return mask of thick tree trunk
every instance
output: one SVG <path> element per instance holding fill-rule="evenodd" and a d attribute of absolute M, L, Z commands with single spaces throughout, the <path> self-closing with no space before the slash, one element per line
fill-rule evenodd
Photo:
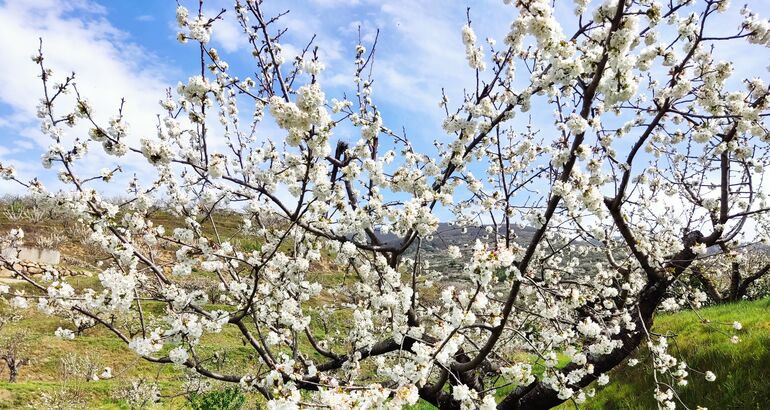
<path fill-rule="evenodd" d="M 707 277 L 705 275 L 699 267 L 693 267 L 692 272 L 693 276 L 702 284 L 707 295 L 715 303 L 720 303 L 723 301 L 723 297 L 716 288 L 712 281 Z"/>
<path fill-rule="evenodd" d="M 648 283 L 641 292 L 638 301 L 638 314 L 635 318 L 636 327 L 634 331 L 624 331 L 619 336 L 623 346 L 606 355 L 596 356 L 589 356 L 588 363 L 594 364 L 594 373 L 586 376 L 570 386 L 577 390 L 586 387 L 600 375 L 610 371 L 630 356 L 646 336 L 644 330 L 652 327 L 655 312 L 665 295 L 670 283 L 688 268 L 696 256 L 691 249 L 694 244 L 704 242 L 704 236 L 698 231 L 692 231 L 685 237 L 683 250 L 671 257 L 670 262 L 666 268 L 673 268 L 672 278 L 668 278 L 658 275 L 650 275 Z M 566 401 L 558 397 L 558 392 L 547 386 L 542 382 L 536 382 L 524 389 L 518 389 L 508 395 L 498 406 L 498 410 L 519 410 L 550 409 Z M 580 366 L 571 363 L 560 371 L 566 374 Z"/>
<path fill-rule="evenodd" d="M 770 264 L 766 264 L 766 265 L 759 269 L 751 275 L 743 280 L 737 289 L 735 301 L 742 300 L 744 296 L 748 295 L 748 288 L 757 280 L 770 273 Z"/>
<path fill-rule="evenodd" d="M 661 281 L 649 285 L 643 292 L 639 305 L 639 315 L 636 320 L 637 330 L 624 334 L 621 339 L 623 343 L 622 347 L 607 355 L 590 357 L 588 362 L 594 364 L 594 374 L 586 376 L 575 385 L 575 387 L 583 388 L 595 380 L 600 374 L 608 372 L 630 356 L 640 344 L 644 337 L 643 328 L 648 328 L 652 326 L 654 313 L 663 298 L 668 285 L 667 281 Z M 550 409 L 566 401 L 559 398 L 557 392 L 541 382 L 536 382 L 531 385 L 515 391 L 504 399 L 498 406 L 498 410 L 521 410 Z M 579 366 L 570 364 L 561 371 L 567 373 Z"/>
<path fill-rule="evenodd" d="M 692 268 L 692 274 L 703 286 L 706 293 L 711 300 L 717 304 L 741 301 L 748 293 L 749 287 L 756 281 L 770 272 L 770 264 L 767 264 L 746 278 L 742 278 L 739 269 L 732 265 L 730 287 L 724 295 L 719 292 L 714 284 L 703 272 L 699 267 Z"/>

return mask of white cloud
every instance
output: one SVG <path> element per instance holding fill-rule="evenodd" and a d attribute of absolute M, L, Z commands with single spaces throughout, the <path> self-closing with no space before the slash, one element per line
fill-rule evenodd
<path fill-rule="evenodd" d="M 325 7 L 329 7 L 348 6 L 357 5 L 360 3 L 359 0 L 311 0 L 311 2 L 320 6 Z"/>
<path fill-rule="evenodd" d="M 344 26 L 340 26 L 339 32 L 345 35 L 351 35 L 358 36 L 360 32 L 362 42 L 367 43 L 371 43 L 375 40 L 378 28 L 376 23 L 368 19 L 363 21 L 357 20 L 351 21 Z"/>
<path fill-rule="evenodd" d="M 228 9 L 222 16 L 220 20 L 214 23 L 212 36 L 212 40 L 218 48 L 220 48 L 226 52 L 233 53 L 248 48 L 249 44 L 241 26 L 237 20 L 235 13 L 232 9 Z M 204 10 L 204 15 L 209 16 L 216 16 L 220 11 L 208 10 Z"/>
<path fill-rule="evenodd" d="M 0 46 L 4 51 L 5 64 L 0 65 L 0 77 L 6 79 L 0 97 L 0 112 L 4 113 L 0 121 L 0 126 L 17 134 L 12 137 L 7 130 L 0 139 L 7 153 L 0 152 L 0 159 L 14 164 L 23 178 L 30 178 L 43 170 L 38 161 L 40 152 L 52 142 L 38 132 L 36 106 L 42 93 L 42 84 L 37 75 L 39 68 L 29 59 L 38 49 L 38 38 L 42 38 L 45 64 L 54 71 L 54 82 L 61 81 L 68 73 L 75 72 L 79 90 L 94 106 L 97 119 L 104 122 L 117 112 L 121 98 L 125 98 L 124 114 L 130 119 L 132 141 L 155 132 L 156 113 L 160 111 L 157 103 L 168 85 L 162 73 L 175 72 L 160 64 L 153 54 L 130 41 L 130 35 L 115 28 L 107 19 L 104 8 L 94 3 L 80 0 L 72 1 L 37 0 L 21 2 L 7 2 L 0 6 Z M 117 162 L 94 148 L 89 161 L 81 165 L 85 171 L 94 171 Z M 68 138 L 84 137 L 88 128 L 83 125 L 68 131 Z M 125 169 L 128 174 L 145 172 L 147 168 L 129 163 Z M 6 191 L 16 189 L 5 184 L 0 190 Z M 9 153 L 13 153 L 14 161 L 9 161 Z M 29 141 L 35 142 L 35 147 L 30 147 Z"/>

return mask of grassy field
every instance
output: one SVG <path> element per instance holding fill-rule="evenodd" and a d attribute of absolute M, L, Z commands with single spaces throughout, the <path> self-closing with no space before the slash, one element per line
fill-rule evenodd
<path fill-rule="evenodd" d="M 757 410 L 770 408 L 770 388 L 765 367 L 770 361 L 770 297 L 762 300 L 730 304 L 703 309 L 697 313 L 688 311 L 662 315 L 656 318 L 653 332 L 669 336 L 669 352 L 679 359 L 686 361 L 691 368 L 688 386 L 676 388 L 683 404 L 677 407 L 695 409 L 698 405 L 713 410 Z M 641 362 L 633 367 L 624 365 L 612 371 L 610 384 L 597 390 L 597 395 L 580 405 L 568 402 L 562 405 L 559 409 L 600 409 L 645 410 L 658 408 L 652 394 L 655 388 L 648 351 L 643 347 L 633 356 Z M 742 323 L 744 329 L 739 332 L 740 342 L 734 345 L 730 340 L 733 333 L 731 323 L 737 320 Z M 708 382 L 700 372 L 713 371 L 717 376 L 716 382 Z M 427 410 L 436 408 L 427 403 L 419 402 L 411 410 Z M 507 391 L 497 391 L 498 401 L 504 397 Z M 700 317 L 711 322 L 705 324 Z"/>
<path fill-rule="evenodd" d="M 163 401 L 153 408 L 184 409 L 188 403 L 180 394 L 185 380 L 185 372 L 170 365 L 161 366 L 144 361 L 103 328 L 93 328 L 69 342 L 53 336 L 58 326 L 72 328 L 72 322 L 40 314 L 33 307 L 20 321 L 8 324 L 0 332 L 0 336 L 24 330 L 30 334 L 27 355 L 34 360 L 22 369 L 17 383 L 6 383 L 8 370 L 0 365 L 0 408 L 83 408 L 128 409 L 128 403 L 117 394 L 133 380 L 143 379 L 158 384 Z M 770 402 L 770 385 L 765 377 L 764 366 L 770 362 L 770 299 L 705 308 L 698 313 L 688 311 L 657 316 L 653 331 L 669 337 L 670 353 L 691 366 L 689 385 L 676 389 L 683 403 L 693 410 L 698 405 L 712 409 L 762 409 Z M 641 363 L 634 367 L 623 365 L 613 372 L 610 385 L 598 389 L 597 395 L 579 407 L 590 409 L 656 409 L 653 395 L 654 385 L 648 354 L 643 347 L 634 355 Z M 221 359 L 212 370 L 242 374 L 256 363 L 253 351 L 245 345 L 239 332 L 234 327 L 226 327 L 222 333 L 205 335 L 198 348 L 208 358 L 216 352 Z M 93 262 L 98 254 L 78 244 L 78 237 L 69 229 L 67 220 L 47 218 L 41 223 L 22 223 L 30 238 L 54 230 L 67 234 L 63 253 L 87 264 Z M 73 358 L 113 368 L 114 379 L 89 381 L 84 376 L 67 375 L 62 362 Z M 328 315 L 312 312 L 315 336 L 322 339 L 328 331 L 318 324 L 322 315 L 330 332 L 338 329 L 344 334 L 349 326 L 349 312 L 341 310 Z M 312 266 L 311 279 L 331 288 L 345 288 L 355 278 L 335 271 L 334 266 Z M 238 218 L 234 215 L 222 214 L 220 235 L 237 237 Z M 98 287 L 98 278 L 78 276 L 67 279 L 75 288 Z M 19 225 L 18 221 L 9 220 L 7 212 L 0 212 L 0 228 L 6 230 Z M 730 338 L 734 333 L 730 325 L 737 320 L 743 324 L 738 345 L 731 343 Z M 179 221 L 160 212 L 155 221 L 169 227 L 177 226 Z M 260 408 L 263 402 L 255 395 L 247 395 L 246 408 Z M 148 301 L 143 307 L 148 312 L 161 313 L 162 305 Z M 717 376 L 716 382 L 708 383 L 700 372 L 713 371 Z M 40 401 L 43 393 L 59 400 L 59 404 Z M 320 360 L 308 346 L 300 345 L 300 351 Z M 435 298 L 436 289 L 424 289 L 423 298 Z M 434 408 L 421 401 L 412 409 L 423 410 Z M 331 296 L 322 294 L 314 303 L 323 305 Z M 207 285 L 205 274 L 199 274 L 200 286 Z M 575 404 L 565 403 L 561 409 L 576 409 Z M 256 248 L 260 244 L 241 242 L 242 246 Z M 501 400 L 509 391 L 502 389 L 497 394 Z M 215 384 L 214 389 L 221 389 L 225 385 Z"/>
<path fill-rule="evenodd" d="M 770 361 L 770 297 L 762 300 L 723 305 L 704 309 L 698 313 L 712 323 L 703 323 L 695 312 L 687 311 L 657 317 L 653 331 L 669 336 L 669 352 L 680 360 L 685 360 L 690 367 L 703 372 L 710 370 L 718 376 L 715 382 L 707 382 L 702 374 L 690 370 L 689 385 L 676 389 L 682 402 L 693 409 L 698 405 L 710 409 L 767 409 L 770 405 L 770 385 L 765 367 Z M 653 397 L 654 383 L 646 349 L 642 349 L 635 354 L 641 363 L 634 367 L 624 366 L 616 369 L 611 376 L 612 381 L 584 406 L 590 409 L 611 409 L 644 410 L 657 408 Z M 743 330 L 739 331 L 740 342 L 734 345 L 729 339 L 734 332 L 729 325 L 736 320 L 742 322 Z M 564 405 L 565 409 L 575 407 Z"/>
<path fill-rule="evenodd" d="M 767 382 L 764 365 L 770 362 L 770 299 L 705 308 L 699 314 L 712 323 L 703 323 L 693 311 L 662 315 L 657 318 L 654 331 L 669 336 L 670 352 L 691 366 L 689 385 L 676 389 L 682 400 L 691 409 L 698 405 L 712 409 L 763 409 L 770 400 L 770 386 Z M 23 368 L 18 383 L 0 382 L 0 408 L 35 408 L 41 393 L 64 393 L 84 401 L 88 408 L 128 408 L 125 402 L 114 394 L 132 378 L 143 378 L 157 381 L 165 397 L 158 408 L 181 408 L 185 406 L 184 398 L 174 396 L 182 385 L 183 373 L 171 366 L 158 366 L 139 359 L 121 343 L 101 330 L 94 329 L 72 341 L 63 341 L 52 335 L 59 323 L 57 319 L 33 313 L 13 326 L 27 329 L 35 335 L 31 356 L 37 358 L 28 366 Z M 615 370 L 611 377 L 613 382 L 598 391 L 595 397 L 579 407 L 589 409 L 650 409 L 656 407 L 652 394 L 654 387 L 646 348 L 635 354 L 641 363 L 634 367 L 624 366 Z M 98 362 L 114 369 L 115 379 L 97 381 L 71 380 L 61 381 L 61 358 L 74 353 L 91 355 Z M 242 346 L 239 336 L 230 330 L 209 337 L 205 345 L 227 348 L 229 357 L 225 367 L 248 364 L 249 349 Z M 738 333 L 742 340 L 737 344 L 730 343 L 731 329 L 729 324 L 736 320 L 741 321 L 745 328 Z M 712 370 L 717 376 L 716 382 L 709 382 L 697 371 Z M 250 395 L 246 408 L 259 408 L 259 399 Z M 414 409 L 423 410 L 433 407 L 420 402 Z M 576 408 L 574 404 L 566 403 L 562 409 Z M 506 392 L 499 392 L 500 399 Z"/>
<path fill-rule="evenodd" d="M 171 365 L 158 365 L 144 360 L 128 349 L 126 345 L 103 328 L 93 328 L 72 340 L 60 340 L 53 333 L 58 326 L 71 327 L 71 323 L 32 311 L 19 321 L 8 325 L 0 332 L 0 336 L 24 330 L 30 333 L 30 339 L 26 346 L 26 356 L 33 360 L 21 369 L 17 383 L 7 383 L 8 370 L 4 369 L 0 376 L 0 408 L 40 408 L 42 393 L 64 396 L 83 404 L 87 408 L 129 408 L 126 402 L 120 398 L 119 391 L 128 386 L 131 381 L 141 379 L 158 385 L 163 399 L 159 408 L 184 408 L 185 398 L 179 396 L 186 377 L 182 370 Z M 253 352 L 242 344 L 240 336 L 234 328 L 226 328 L 221 334 L 206 334 L 201 343 L 201 353 L 209 355 L 215 351 L 225 351 L 228 353 L 216 369 L 222 370 L 245 366 Z M 64 365 L 67 359 L 97 366 L 97 375 L 106 367 L 111 367 L 114 378 L 106 380 L 90 381 L 83 371 L 68 373 Z M 75 404 L 74 408 L 84 408 Z"/>

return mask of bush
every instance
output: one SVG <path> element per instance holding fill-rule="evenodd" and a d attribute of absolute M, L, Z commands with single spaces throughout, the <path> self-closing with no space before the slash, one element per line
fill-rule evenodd
<path fill-rule="evenodd" d="M 245 402 L 245 397 L 238 387 L 232 387 L 221 390 L 217 390 L 201 393 L 191 393 L 188 397 L 188 403 L 190 408 L 194 410 L 234 410 L 241 409 Z"/>

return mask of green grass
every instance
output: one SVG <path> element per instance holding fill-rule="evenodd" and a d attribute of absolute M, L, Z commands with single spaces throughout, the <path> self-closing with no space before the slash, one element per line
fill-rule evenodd
<path fill-rule="evenodd" d="M 770 400 L 770 385 L 765 368 L 770 361 L 770 297 L 762 300 L 724 305 L 703 309 L 697 313 L 690 311 L 661 315 L 656 318 L 652 331 L 669 336 L 669 353 L 691 366 L 688 385 L 676 390 L 683 402 L 691 409 L 701 406 L 712 410 L 733 409 L 737 410 L 766 409 Z M 655 388 L 649 356 L 646 348 L 641 348 L 633 355 L 641 362 L 633 368 L 623 364 L 611 373 L 611 383 L 597 391 L 596 396 L 579 406 L 569 402 L 562 405 L 559 409 L 601 409 L 646 410 L 658 408 L 652 394 Z M 430 410 L 436 408 L 421 400 L 409 410 Z M 707 382 L 700 372 L 713 371 L 717 376 L 716 382 Z M 500 389 L 495 393 L 498 401 L 503 399 L 510 389 Z M 733 321 L 742 322 L 743 330 L 736 332 L 732 330 Z M 735 332 L 742 340 L 737 344 L 731 343 L 730 338 Z M 705 324 L 697 315 L 710 321 Z M 560 366 L 566 364 L 560 356 Z M 666 376 L 659 377 L 659 381 L 665 380 Z M 678 408 L 686 408 L 679 403 Z"/>
<path fill-rule="evenodd" d="M 676 390 L 684 404 L 691 408 L 702 406 L 711 409 L 763 409 L 770 405 L 770 385 L 768 381 L 766 367 L 770 360 L 770 297 L 762 300 L 724 305 L 703 309 L 699 313 L 708 323 L 702 322 L 695 312 L 689 311 L 663 315 L 656 318 L 653 330 L 659 333 L 669 335 L 669 352 L 679 360 L 684 360 L 691 368 L 688 385 Z M 589 409 L 619 409 L 636 410 L 657 408 L 653 396 L 654 384 L 648 352 L 644 347 L 634 355 L 641 361 L 636 367 L 621 366 L 611 373 L 611 383 L 599 391 L 596 396 L 583 406 Z M 702 374 L 695 371 L 703 372 L 710 370 L 718 376 L 715 382 L 707 382 Z M 730 325 L 734 321 L 742 322 L 743 330 L 735 332 Z M 741 340 L 738 344 L 731 343 L 730 338 L 736 332 Z M 574 405 L 564 405 L 563 408 L 574 408 Z"/>
<path fill-rule="evenodd" d="M 680 360 L 685 360 L 691 368 L 688 386 L 676 388 L 681 400 L 692 409 L 698 405 L 714 409 L 761 409 L 764 403 L 770 403 L 770 385 L 766 382 L 764 367 L 770 360 L 770 299 L 705 308 L 698 313 L 710 322 L 704 323 L 695 312 L 688 311 L 657 316 L 653 330 L 657 333 L 668 335 L 671 353 Z M 21 408 L 33 403 L 41 392 L 52 392 L 63 387 L 59 377 L 62 357 L 69 353 L 92 354 L 121 375 L 112 380 L 77 383 L 77 388 L 88 401 L 88 408 L 127 408 L 125 404 L 114 398 L 112 392 L 133 377 L 157 379 L 164 393 L 170 396 L 181 388 L 181 372 L 171 366 L 159 366 L 142 360 L 102 329 L 93 329 L 72 341 L 58 340 L 51 332 L 66 322 L 36 313 L 11 326 L 26 329 L 37 336 L 33 348 L 34 363 L 23 368 L 18 383 L 0 382 L 0 408 Z M 611 384 L 598 390 L 596 397 L 579 407 L 590 409 L 646 409 L 657 408 L 652 395 L 654 385 L 647 351 L 644 347 L 633 355 L 641 361 L 635 368 L 623 365 L 611 373 Z M 249 366 L 252 351 L 243 346 L 237 330 L 227 327 L 221 334 L 207 335 L 201 347 L 208 353 L 221 349 L 227 350 L 229 366 Z M 730 343 L 730 338 L 735 332 L 730 325 L 737 319 L 745 327 L 737 333 L 742 340 L 737 344 Z M 161 408 L 181 408 L 184 400 L 178 397 L 165 399 Z M 344 313 L 327 318 L 333 329 L 344 321 Z M 712 370 L 718 379 L 710 384 L 698 371 Z M 412 410 L 426 410 L 434 407 L 420 401 Z M 496 393 L 499 400 L 507 394 L 506 388 Z M 561 408 L 573 409 L 575 404 L 565 403 Z M 249 402 L 253 404 L 259 400 L 249 396 Z M 321 329 L 316 329 L 317 336 L 323 336 Z M 536 373 L 541 369 L 535 364 Z"/>
<path fill-rule="evenodd" d="M 72 404 L 85 403 L 87 409 L 130 409 L 129 405 L 115 396 L 114 392 L 125 386 L 125 382 L 114 380 L 101 380 L 89 382 L 70 382 L 66 384 L 59 382 L 37 381 L 31 381 L 12 383 L 0 382 L 0 409 L 20 409 L 24 408 L 33 409 L 40 408 L 40 396 L 45 393 L 51 394 L 57 392 Z M 180 409 L 185 407 L 185 398 L 180 396 L 173 397 L 179 390 L 179 383 L 159 382 L 161 393 L 168 396 L 153 408 L 172 409 Z"/>

